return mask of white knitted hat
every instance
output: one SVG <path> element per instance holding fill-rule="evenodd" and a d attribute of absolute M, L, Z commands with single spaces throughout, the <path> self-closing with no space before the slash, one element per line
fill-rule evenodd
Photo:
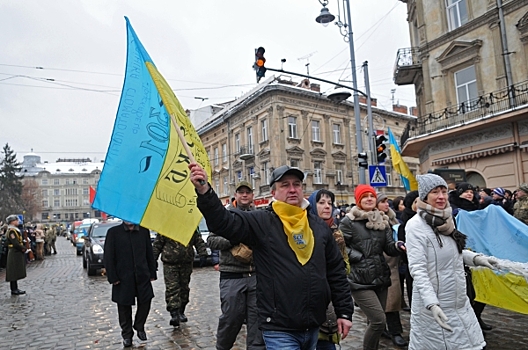
<path fill-rule="evenodd" d="M 442 186 L 448 188 L 446 181 L 440 176 L 432 173 L 421 175 L 417 175 L 416 177 L 418 184 L 419 197 L 423 202 L 430 191 L 437 187 Z"/>

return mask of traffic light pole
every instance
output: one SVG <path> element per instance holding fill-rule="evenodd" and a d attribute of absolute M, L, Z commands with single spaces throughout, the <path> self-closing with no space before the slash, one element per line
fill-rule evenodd
<path fill-rule="evenodd" d="M 367 98 L 367 107 L 370 123 L 369 125 L 370 133 L 372 133 L 372 119 L 371 106 L 370 91 L 365 93 L 357 89 L 355 69 L 352 69 L 353 73 L 353 77 L 354 87 L 352 87 L 320 78 L 298 73 L 286 71 L 282 69 L 267 68 L 267 70 L 303 77 L 323 82 L 354 91 L 354 109 L 356 129 L 356 145 L 358 154 L 363 153 L 361 123 L 359 102 L 358 93 Z M 358 166 L 359 184 L 366 184 L 365 170 L 366 168 Z M 375 148 L 371 150 L 374 151 Z M 370 158 L 372 158 L 371 154 Z"/>
<path fill-rule="evenodd" d="M 377 150 L 376 143 L 376 135 L 374 134 L 374 130 L 372 114 L 370 88 L 368 66 L 368 61 L 365 61 L 362 66 L 364 73 L 365 88 L 367 95 L 367 105 L 368 127 L 368 133 L 369 147 L 371 151 L 371 160 L 370 164 L 374 165 L 378 164 L 377 155 L 376 148 Z"/>

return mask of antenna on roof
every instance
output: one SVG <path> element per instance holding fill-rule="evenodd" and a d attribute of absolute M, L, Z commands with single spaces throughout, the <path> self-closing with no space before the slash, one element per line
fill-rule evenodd
<path fill-rule="evenodd" d="M 305 64 L 307 71 L 307 75 L 309 75 L 309 58 L 314 55 L 318 51 L 315 51 L 299 58 L 298 59 L 299 61 L 304 60 L 306 60 L 307 63 Z"/>

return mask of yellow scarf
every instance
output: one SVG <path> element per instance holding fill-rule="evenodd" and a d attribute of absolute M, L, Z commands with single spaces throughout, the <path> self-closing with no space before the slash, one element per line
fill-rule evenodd
<path fill-rule="evenodd" d="M 284 231 L 287 237 L 290 248 L 292 249 L 301 265 L 305 265 L 311 257 L 314 247 L 314 241 L 313 232 L 309 225 L 307 210 L 300 207 L 294 206 L 281 201 L 276 200 L 271 204 L 275 212 L 279 217 L 283 225 Z"/>

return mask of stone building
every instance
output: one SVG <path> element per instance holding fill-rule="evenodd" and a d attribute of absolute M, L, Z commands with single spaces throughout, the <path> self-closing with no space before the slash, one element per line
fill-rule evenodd
<path fill-rule="evenodd" d="M 474 185 L 493 188 L 499 186 L 514 189 L 522 182 L 528 182 L 528 2 L 524 0 L 400 0 L 407 4 L 411 47 L 398 50 L 394 74 L 395 83 L 401 85 L 413 84 L 416 92 L 418 119 L 409 124 L 402 137 L 402 154 L 420 158 L 420 172 L 442 169 L 448 173 L 456 169 L 462 169 L 462 174 Z"/>
<path fill-rule="evenodd" d="M 92 163 L 90 159 L 58 159 L 55 163 L 41 162 L 41 157 L 34 153 L 29 153 L 24 156 L 21 173 L 25 179 L 34 179 L 38 185 L 41 193 L 41 210 L 37 215 L 36 220 L 42 222 L 55 222 L 81 220 L 85 218 L 101 218 L 101 212 L 91 209 L 90 198 L 90 186 L 96 189 L 104 163 Z"/>
<path fill-rule="evenodd" d="M 338 204 L 352 203 L 355 188 L 358 183 L 358 164 L 353 103 L 347 101 L 339 103 L 332 102 L 320 92 L 319 85 L 310 83 L 307 79 L 298 84 L 288 76 L 270 77 L 240 98 L 226 105 L 196 128 L 208 152 L 213 172 L 210 182 L 223 202 L 227 203 L 234 193 L 235 184 L 242 180 L 250 181 L 255 189 L 255 202 L 257 206 L 266 206 L 271 198 L 269 177 L 274 168 L 284 164 L 300 168 L 305 174 L 305 195 L 309 195 L 315 190 L 326 188 L 335 193 Z M 374 128 L 385 134 L 389 126 L 395 135 L 400 135 L 407 123 L 416 118 L 407 114 L 407 108 L 401 109 L 404 113 L 384 110 L 377 107 L 375 99 L 372 104 Z M 385 164 L 388 176 L 388 187 L 379 188 L 393 197 L 405 193 L 399 177 L 392 170 L 391 164 L 388 160 Z M 367 125 L 365 101 L 361 105 L 362 127 Z M 410 165 L 416 167 L 417 160 L 409 159 Z M 366 133 L 363 137 L 363 144 L 368 146 Z"/>

